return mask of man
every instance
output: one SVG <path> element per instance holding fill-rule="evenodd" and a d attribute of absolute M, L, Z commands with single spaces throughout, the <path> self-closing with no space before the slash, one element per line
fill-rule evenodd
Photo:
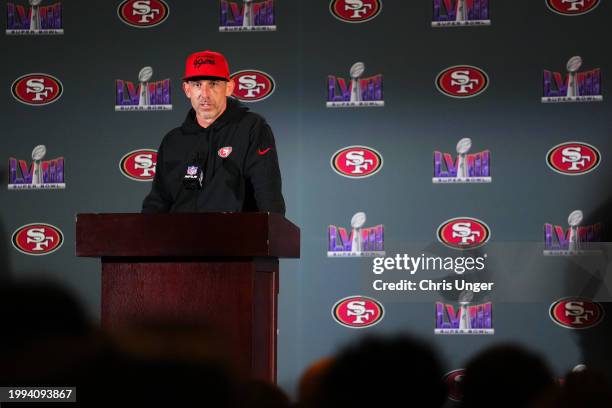
<path fill-rule="evenodd" d="M 156 171 L 151 190 L 143 202 L 142 213 L 189 212 L 231 212 L 252 211 L 285 213 L 285 205 L 281 190 L 281 178 L 273 133 L 263 117 L 251 112 L 232 97 L 234 82 L 230 80 L 228 64 L 223 54 L 211 51 L 195 52 L 187 58 L 183 83 L 183 89 L 192 106 L 182 126 L 171 130 L 163 139 L 158 151 Z"/>

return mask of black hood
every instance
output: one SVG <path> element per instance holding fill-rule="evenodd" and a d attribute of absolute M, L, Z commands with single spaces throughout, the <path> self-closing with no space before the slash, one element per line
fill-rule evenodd
<path fill-rule="evenodd" d="M 170 131 L 164 138 L 158 150 L 156 170 L 151 191 L 143 203 L 143 212 L 149 213 L 160 212 L 233 212 L 250 211 L 273 212 L 284 214 L 285 206 L 281 191 L 282 185 L 274 137 L 271 129 L 264 118 L 248 109 L 233 98 L 227 98 L 227 109 L 206 129 L 198 124 L 195 111 L 191 109 L 182 125 Z M 188 166 L 199 165 L 203 172 L 202 189 L 186 189 L 184 182 Z"/>
<path fill-rule="evenodd" d="M 226 109 L 212 124 L 209 128 L 216 130 L 220 129 L 228 123 L 240 121 L 244 115 L 248 112 L 249 108 L 243 105 L 236 99 L 232 97 L 227 97 L 227 105 Z M 197 123 L 195 111 L 192 107 L 188 113 L 181 127 L 182 131 L 186 133 L 197 133 L 203 129 L 205 129 Z"/>

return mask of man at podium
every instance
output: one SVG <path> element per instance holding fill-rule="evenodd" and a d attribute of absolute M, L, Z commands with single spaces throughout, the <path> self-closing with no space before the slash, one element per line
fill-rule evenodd
<path fill-rule="evenodd" d="M 281 177 L 273 132 L 264 118 L 252 112 L 231 96 L 236 85 L 230 78 L 228 63 L 222 54 L 210 51 L 192 53 L 187 59 L 182 87 L 192 106 L 183 124 L 165 135 L 158 150 L 156 172 L 150 193 L 145 197 L 142 206 L 142 213 L 189 212 L 233 212 L 252 211 L 285 213 L 285 205 L 281 187 Z"/>

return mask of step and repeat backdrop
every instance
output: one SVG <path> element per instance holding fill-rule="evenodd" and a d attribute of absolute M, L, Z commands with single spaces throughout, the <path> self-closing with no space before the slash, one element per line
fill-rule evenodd
<path fill-rule="evenodd" d="M 302 228 L 302 259 L 282 261 L 279 313 L 279 384 L 292 394 L 304 366 L 367 334 L 409 332 L 425 338 L 442 352 L 452 399 L 459 400 L 462 367 L 477 351 L 499 342 L 516 341 L 544 354 L 559 376 L 583 365 L 609 369 L 610 316 L 605 314 L 612 296 L 608 240 L 611 224 L 610 108 L 604 77 L 612 71 L 612 58 L 606 47 L 611 9 L 609 0 L 316 0 L 186 0 L 64 1 L 18 0 L 4 2 L 6 22 L 0 39 L 5 61 L 0 67 L 2 82 L 2 203 L 0 219 L 0 278 L 13 279 L 40 276 L 61 282 L 79 294 L 94 319 L 99 319 L 99 261 L 74 257 L 74 215 L 83 212 L 138 212 L 155 173 L 157 149 L 165 132 L 181 124 L 190 106 L 180 87 L 185 58 L 194 51 L 215 50 L 227 56 L 235 85 L 234 97 L 267 119 L 275 134 L 289 219 Z"/>

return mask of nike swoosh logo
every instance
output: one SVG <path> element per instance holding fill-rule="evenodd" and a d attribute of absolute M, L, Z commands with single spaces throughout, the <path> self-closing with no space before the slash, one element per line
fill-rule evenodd
<path fill-rule="evenodd" d="M 259 149 L 258 149 L 257 153 L 261 156 L 265 155 L 267 152 L 271 150 L 271 148 L 267 148 L 263 150 Z"/>

